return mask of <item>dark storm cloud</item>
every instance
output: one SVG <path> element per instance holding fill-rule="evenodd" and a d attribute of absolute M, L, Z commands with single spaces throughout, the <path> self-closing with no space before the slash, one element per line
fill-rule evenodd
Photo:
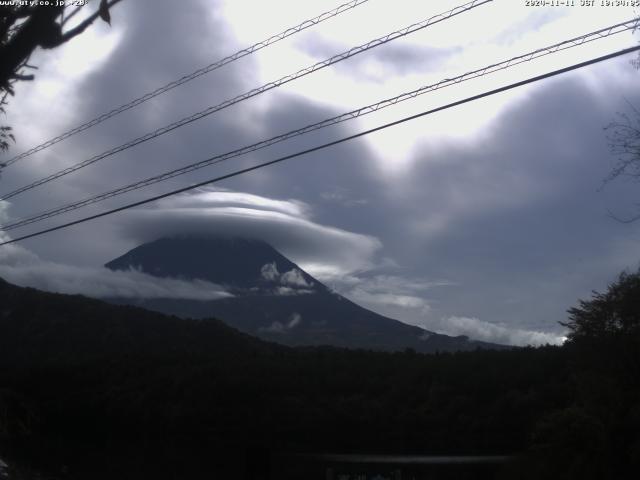
<path fill-rule="evenodd" d="M 416 270 L 453 281 L 459 285 L 433 298 L 431 317 L 450 314 L 547 330 L 560 330 L 555 322 L 565 318 L 565 310 L 596 288 L 602 288 L 623 268 L 637 266 L 640 245 L 629 241 L 638 226 L 620 225 L 605 214 L 611 203 L 632 202 L 632 191 L 616 190 L 613 199 L 597 190 L 607 172 L 609 155 L 602 129 L 614 111 L 598 101 L 582 81 L 573 77 L 548 83 L 532 92 L 528 100 L 506 112 L 485 138 L 471 147 L 448 145 L 440 149 L 427 149 L 417 158 L 406 185 L 408 202 L 404 204 L 405 214 L 398 222 L 388 217 L 403 234 L 400 242 L 382 234 L 381 239 L 401 264 L 412 262 Z"/>
<path fill-rule="evenodd" d="M 124 2 L 114 17 L 114 28 L 124 29 L 122 38 L 102 68 L 77 82 L 77 95 L 81 100 L 72 125 L 59 125 L 60 129 L 72 127 L 111 109 L 224 56 L 237 47 L 228 34 L 224 22 L 214 20 L 216 2 L 189 2 L 188 8 L 176 7 L 175 1 L 140 1 Z M 3 180 L 4 188 L 14 188 L 121 144 L 243 91 L 253 80 L 242 73 L 246 66 L 231 65 L 225 69 L 206 75 L 85 132 L 21 162 L 20 167 L 7 172 Z M 164 136 L 151 143 L 145 143 L 109 158 L 65 178 L 65 182 L 52 183 L 31 192 L 36 204 L 52 195 L 61 198 L 77 198 L 83 194 L 101 191 L 107 186 L 115 186 L 197 159 L 204 154 L 243 141 L 242 132 L 229 121 L 224 121 L 219 117 L 211 117 Z M 17 215 L 27 213 L 26 203 L 15 201 Z"/>

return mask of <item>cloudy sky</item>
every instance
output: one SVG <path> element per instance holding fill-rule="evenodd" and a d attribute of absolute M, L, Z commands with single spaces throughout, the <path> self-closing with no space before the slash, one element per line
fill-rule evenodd
<path fill-rule="evenodd" d="M 163 291 L 188 292 L 195 299 L 225 295 L 214 285 L 163 284 L 136 272 L 110 277 L 100 266 L 142 242 L 180 232 L 222 232 L 262 237 L 321 281 L 364 306 L 406 322 L 445 333 L 517 344 L 559 342 L 564 332 L 558 323 L 579 298 L 588 298 L 592 290 L 603 290 L 623 268 L 636 269 L 640 258 L 640 223 L 622 224 L 608 214 L 633 215 L 640 196 L 640 185 L 619 181 L 600 187 L 616 158 L 609 151 L 604 127 L 631 105 L 640 105 L 639 76 L 627 56 L 467 104 L 177 197 L 27 241 L 0 252 L 0 276 L 22 285 L 102 296 L 127 289 L 130 295 L 162 296 Z M 248 100 L 5 202 L 0 207 L 2 222 L 14 220 L 253 143 L 451 77 L 638 16 L 633 8 L 599 6 L 529 7 L 524 0 L 498 0 Z M 338 5 L 339 1 L 239 0 L 125 0 L 112 10 L 112 27 L 100 23 L 60 49 L 37 53 L 30 62 L 39 66 L 35 82 L 19 84 L 5 121 L 13 126 L 18 140 L 5 159 L 177 78 Z M 191 114 L 385 34 L 446 11 L 463 2 L 371 0 L 360 7 L 198 79 L 4 169 L 0 189 L 5 193 Z M 333 140 L 496 87 L 637 44 L 638 37 L 626 32 L 435 92 L 367 116 L 289 141 L 34 225 L 2 234 L 5 239 L 138 200 Z"/>

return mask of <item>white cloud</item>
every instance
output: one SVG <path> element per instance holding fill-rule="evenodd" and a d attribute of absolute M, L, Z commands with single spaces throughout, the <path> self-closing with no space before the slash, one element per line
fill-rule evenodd
<path fill-rule="evenodd" d="M 421 278 L 409 278 L 393 275 L 377 275 L 366 278 L 351 275 L 340 279 L 336 278 L 333 286 L 345 296 L 357 303 L 385 315 L 397 318 L 436 332 L 454 336 L 465 335 L 475 340 L 508 345 L 527 345 L 562 344 L 565 338 L 561 334 L 527 329 L 492 323 L 471 317 L 451 316 L 438 319 L 432 318 L 433 312 L 425 293 L 436 287 L 457 286 L 454 282 L 443 280 L 432 281 Z"/>
<path fill-rule="evenodd" d="M 294 268 L 287 272 L 280 274 L 275 262 L 265 264 L 261 268 L 261 277 L 270 282 L 281 284 L 275 288 L 272 293 L 279 296 L 304 295 L 314 293 L 313 285 L 305 279 L 302 272 L 298 269 Z"/>
<path fill-rule="evenodd" d="M 272 333 L 284 333 L 286 329 L 284 325 L 280 322 L 278 321 L 274 321 L 270 326 L 266 327 L 260 327 L 259 330 L 260 331 Z"/>
<path fill-rule="evenodd" d="M 374 309 L 378 307 L 398 307 L 404 309 L 418 310 L 424 313 L 429 311 L 430 307 L 427 300 L 423 298 L 422 293 L 436 287 L 453 285 L 449 281 L 430 281 L 420 278 L 409 278 L 392 275 L 377 275 L 363 278 L 353 275 L 340 278 L 333 278 L 332 286 L 355 302 Z"/>
<path fill-rule="evenodd" d="M 199 204 L 206 207 L 210 207 L 215 205 L 228 206 L 237 206 L 242 207 L 249 206 L 255 209 L 270 211 L 274 211 L 296 216 L 303 216 L 307 215 L 310 209 L 306 203 L 293 199 L 283 200 L 278 200 L 247 193 L 241 192 L 236 192 L 221 188 L 209 189 L 200 188 L 195 191 L 197 195 L 183 196 L 176 196 L 172 203 L 174 207 L 191 207 Z"/>
<path fill-rule="evenodd" d="M 564 343 L 565 337 L 559 334 L 510 327 L 495 324 L 472 317 L 451 316 L 447 318 L 442 318 L 439 320 L 431 320 L 423 324 L 423 327 L 436 332 L 454 336 L 465 335 L 475 340 L 508 345 L 518 345 L 518 346 L 551 344 L 558 345 Z"/>
<path fill-rule="evenodd" d="M 0 222 L 2 223 L 6 223 L 10 218 L 7 212 L 9 208 L 10 204 L 10 203 L 4 200 L 0 200 Z"/>
<path fill-rule="evenodd" d="M 276 263 L 272 262 L 273 263 L 268 263 L 262 266 L 261 271 L 261 275 L 265 280 L 272 281 L 277 281 L 279 277 L 279 272 Z"/>
<path fill-rule="evenodd" d="M 273 294 L 280 296 L 284 296 L 303 295 L 310 294 L 316 292 L 312 289 L 298 288 L 294 288 L 283 286 L 279 286 L 273 290 Z"/>
<path fill-rule="evenodd" d="M 321 198 L 326 201 L 336 203 L 346 207 L 351 207 L 362 206 L 368 204 L 368 200 L 363 198 L 353 198 L 347 190 L 342 188 L 333 188 L 335 189 L 321 193 Z"/>
<path fill-rule="evenodd" d="M 299 313 L 295 312 L 291 315 L 288 325 L 289 329 L 293 328 L 297 326 L 301 323 L 302 319 L 302 317 Z"/>
<path fill-rule="evenodd" d="M 281 283 L 291 286 L 296 287 L 312 287 L 311 283 L 306 280 L 300 270 L 294 268 L 289 271 L 282 274 L 280 278 Z"/>
<path fill-rule="evenodd" d="M 78 294 L 100 298 L 114 297 L 135 298 L 174 298 L 198 300 L 214 300 L 231 296 L 219 286 L 202 280 L 186 281 L 178 279 L 153 277 L 135 270 L 123 271 L 112 271 L 103 267 L 81 267 L 61 264 L 43 260 L 33 253 L 21 246 L 14 244 L 0 246 L 0 277 L 13 284 L 57 293 Z M 10 238 L 0 232 L 0 239 L 5 240 Z"/>
<path fill-rule="evenodd" d="M 284 323 L 277 321 L 272 322 L 271 326 L 259 328 L 259 330 L 264 332 L 273 333 L 283 334 L 299 325 L 302 321 L 302 317 L 299 313 L 295 312 L 289 317 L 288 322 Z"/>
<path fill-rule="evenodd" d="M 149 208 L 132 211 L 121 221 L 121 228 L 128 237 L 140 243 L 175 234 L 214 234 L 234 235 L 264 240 L 313 275 L 320 274 L 327 270 L 343 275 L 372 267 L 372 256 L 381 248 L 382 244 L 377 238 L 317 223 L 311 220 L 308 207 L 304 203 L 292 200 L 275 200 L 255 195 L 239 194 L 238 192 L 202 190 L 193 194 L 187 194 L 166 199 Z"/>
<path fill-rule="evenodd" d="M 375 304 L 402 307 L 403 308 L 411 308 L 411 309 L 428 307 L 427 302 L 423 299 L 419 297 L 410 295 L 404 295 L 389 293 L 371 293 L 361 288 L 357 287 L 348 292 L 348 296 L 357 303 L 361 303 L 365 305 Z"/>
<path fill-rule="evenodd" d="M 417 292 L 430 290 L 435 287 L 448 286 L 455 285 L 451 282 L 443 280 L 431 281 L 421 278 L 410 278 L 393 275 L 376 275 L 365 280 L 366 287 L 368 291 L 377 292 Z"/>

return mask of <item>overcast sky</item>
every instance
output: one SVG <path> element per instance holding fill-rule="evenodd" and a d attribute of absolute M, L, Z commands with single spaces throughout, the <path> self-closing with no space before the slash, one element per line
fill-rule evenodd
<path fill-rule="evenodd" d="M 640 197 L 640 184 L 615 182 L 600 188 L 615 159 L 609 152 L 604 127 L 631 104 L 640 105 L 639 75 L 626 56 L 451 109 L 347 143 L 154 204 L 24 242 L 0 254 L 0 276 L 17 283 L 60 291 L 104 295 L 139 282 L 129 295 L 188 290 L 185 285 L 159 285 L 149 278 L 108 277 L 100 266 L 146 240 L 182 232 L 222 232 L 262 237 L 321 281 L 369 309 L 439 332 L 517 344 L 559 342 L 564 332 L 558 324 L 577 300 L 605 287 L 624 269 L 637 269 L 640 256 L 640 223 L 618 223 L 607 214 L 632 215 Z M 447 78 L 637 16 L 627 7 L 559 7 L 529 7 L 524 0 L 498 0 L 246 101 L 17 197 L 0 206 L 0 218 L 16 219 L 243 146 Z M 6 118 L 18 137 L 6 159 L 170 81 L 338 5 L 339 1 L 169 0 L 125 0 L 112 9 L 112 27 L 101 22 L 62 48 L 36 54 L 30 63 L 38 65 L 35 82 L 19 84 Z M 367 41 L 462 4 L 450 1 L 372 0 L 362 6 L 200 78 L 5 169 L 0 184 L 4 193 L 165 125 Z M 383 111 L 101 203 L 90 208 L 11 232 L 12 237 L 176 188 L 344 136 L 544 72 L 637 44 L 638 38 L 627 32 L 426 95 Z M 198 284 L 191 298 L 224 295 L 216 286 Z"/>

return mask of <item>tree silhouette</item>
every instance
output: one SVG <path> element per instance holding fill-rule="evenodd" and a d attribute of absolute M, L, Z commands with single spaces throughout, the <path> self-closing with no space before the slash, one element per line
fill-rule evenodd
<path fill-rule="evenodd" d="M 4 113 L 9 97 L 14 95 L 14 86 L 16 82 L 34 80 L 34 75 L 29 71 L 36 68 L 28 63 L 31 55 L 37 48 L 50 49 L 58 47 L 84 32 L 98 17 L 110 24 L 109 8 L 122 0 L 101 0 L 96 10 L 72 28 L 68 28 L 70 22 L 83 8 L 88 2 L 77 2 L 48 0 L 40 2 L 15 2 L 9 5 L 0 5 L 0 112 Z M 10 126 L 0 126 L 0 150 L 6 151 L 9 147 L 9 140 L 14 140 Z"/>
<path fill-rule="evenodd" d="M 630 178 L 636 181 L 640 180 L 640 110 L 634 105 L 627 100 L 628 108 L 628 112 L 618 112 L 615 120 L 605 127 L 609 144 L 610 152 L 619 158 L 611 171 L 604 181 L 604 185 L 620 177 L 625 177 Z M 625 219 L 612 215 L 615 219 L 624 223 L 630 223 L 640 219 L 640 213 Z M 640 71 L 640 55 L 631 61 L 631 64 L 635 69 Z"/>
<path fill-rule="evenodd" d="M 569 340 L 587 339 L 602 340 L 610 336 L 627 335 L 637 335 L 640 330 L 640 272 L 631 273 L 623 272 L 619 276 L 616 282 L 612 283 L 605 293 L 594 292 L 591 300 L 580 300 L 579 305 L 568 310 L 569 318 L 567 322 L 560 323 L 570 329 Z"/>
<path fill-rule="evenodd" d="M 618 157 L 617 162 L 605 180 L 605 184 L 620 177 L 627 177 L 636 181 L 640 180 L 640 110 L 628 101 L 629 112 L 619 112 L 616 119 L 605 128 L 611 153 Z M 640 219 L 640 213 L 626 219 L 615 218 L 625 223 L 629 223 Z"/>

